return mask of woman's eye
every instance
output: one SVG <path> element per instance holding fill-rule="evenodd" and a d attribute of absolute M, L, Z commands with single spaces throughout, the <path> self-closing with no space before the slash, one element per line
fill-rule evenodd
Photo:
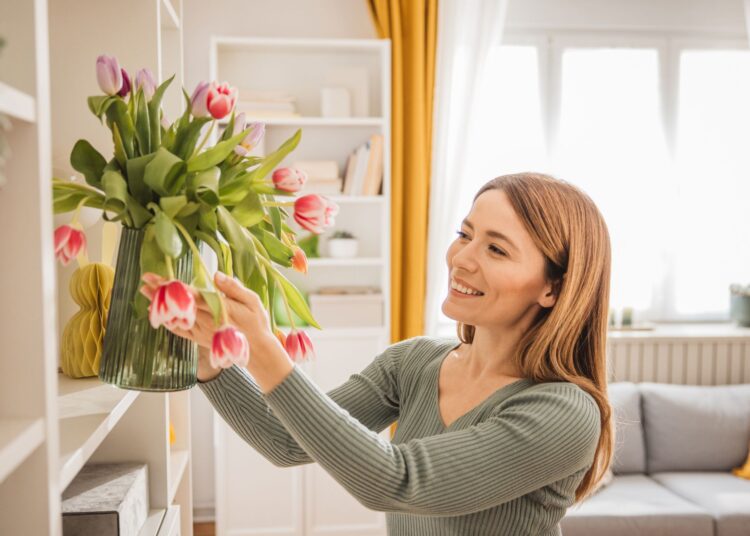
<path fill-rule="evenodd" d="M 504 251 L 500 249 L 493 245 L 492 245 L 488 248 L 495 253 L 505 256 L 507 255 Z M 462 231 L 458 230 L 460 231 L 456 231 L 456 234 L 462 239 L 467 239 L 468 235 Z"/>
<path fill-rule="evenodd" d="M 506 255 L 505 252 L 496 247 L 496 246 L 493 245 L 489 247 L 492 251 L 502 255 Z"/>
<path fill-rule="evenodd" d="M 467 238 L 467 236 L 465 232 L 458 230 L 460 231 L 456 231 L 456 234 L 461 238 Z"/>

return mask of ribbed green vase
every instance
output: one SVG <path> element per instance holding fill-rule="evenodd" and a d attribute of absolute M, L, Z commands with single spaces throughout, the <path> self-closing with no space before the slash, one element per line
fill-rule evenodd
<path fill-rule="evenodd" d="M 98 377 L 103 381 L 124 389 L 161 392 L 185 390 L 195 385 L 197 378 L 197 345 L 186 339 L 175 335 L 163 327 L 152 329 L 147 316 L 137 320 L 133 307 L 133 301 L 142 283 L 140 279 L 140 256 L 141 246 L 145 233 L 144 229 L 133 229 L 123 226 L 120 241 L 109 313 L 103 343 L 103 349 Z M 192 251 L 188 252 L 175 262 L 175 277 L 187 283 L 192 280 Z"/>

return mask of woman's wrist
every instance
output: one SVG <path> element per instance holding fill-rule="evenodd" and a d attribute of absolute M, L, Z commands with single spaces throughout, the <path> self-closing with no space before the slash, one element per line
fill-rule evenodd
<path fill-rule="evenodd" d="M 210 349 L 199 345 L 199 355 L 197 373 L 197 379 L 202 382 L 207 382 L 217 377 L 221 372 L 222 368 L 215 368 L 210 365 Z"/>

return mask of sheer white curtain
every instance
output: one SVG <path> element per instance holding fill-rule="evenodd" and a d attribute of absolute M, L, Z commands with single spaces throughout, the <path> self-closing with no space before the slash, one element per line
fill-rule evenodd
<path fill-rule="evenodd" d="M 475 106 L 491 49 L 501 41 L 508 0 L 441 0 L 439 4 L 436 62 L 435 100 L 434 104 L 429 225 L 425 319 L 425 334 L 435 334 L 441 314 L 441 305 L 448 288 L 448 273 L 444 258 L 459 214 L 468 210 L 463 201 L 475 193 L 465 191 L 463 178 L 467 176 L 471 157 L 472 137 L 477 135 L 476 123 L 478 110 Z"/>

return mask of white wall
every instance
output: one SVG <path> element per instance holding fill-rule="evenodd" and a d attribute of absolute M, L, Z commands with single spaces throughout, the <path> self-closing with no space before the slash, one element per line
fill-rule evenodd
<path fill-rule="evenodd" d="M 212 35 L 271 37 L 369 38 L 377 37 L 364 0 L 215 0 L 209 3 L 202 0 L 183 0 L 185 86 L 189 94 L 199 81 L 209 79 L 209 42 Z M 198 388 L 191 391 L 192 427 L 194 505 L 198 519 L 204 515 L 211 515 L 214 503 L 214 474 L 212 434 L 212 408 Z"/>

